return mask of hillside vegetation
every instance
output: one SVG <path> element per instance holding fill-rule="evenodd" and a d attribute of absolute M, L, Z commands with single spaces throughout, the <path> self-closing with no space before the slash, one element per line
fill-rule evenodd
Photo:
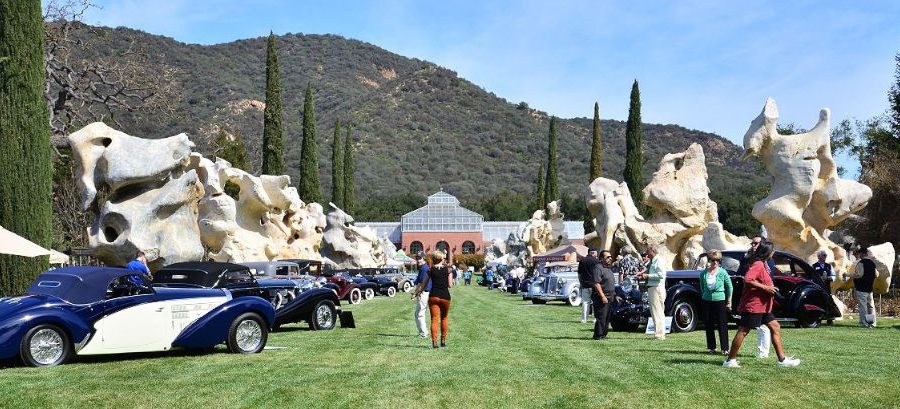
<path fill-rule="evenodd" d="M 486 202 L 496 193 L 526 203 L 533 192 L 537 168 L 545 156 L 549 116 L 523 103 L 512 103 L 464 79 L 451 70 L 426 61 L 404 57 L 363 42 L 332 35 L 287 34 L 276 38 L 284 98 L 285 162 L 291 177 L 299 175 L 300 127 L 303 93 L 308 82 L 314 91 L 322 192 L 330 192 L 330 149 L 335 119 L 352 125 L 356 158 L 359 219 L 391 217 L 392 211 L 368 213 L 360 208 L 384 201 L 396 201 L 396 220 L 414 201 L 442 188 L 458 196 L 466 206 L 489 213 Z M 102 35 L 83 50 L 85 58 L 113 57 L 134 39 L 159 62 L 177 68 L 177 91 L 172 101 L 174 115 L 160 116 L 141 111 L 116 113 L 128 134 L 154 138 L 187 132 L 205 154 L 215 151 L 212 143 L 221 128 L 246 140 L 251 171 L 259 172 L 265 85 L 265 36 L 210 46 L 188 44 L 126 28 L 100 28 Z M 748 205 L 731 206 L 739 209 L 725 217 L 735 219 L 734 224 L 754 225 L 749 217 L 749 204 L 762 183 L 753 167 L 739 160 L 741 148 L 717 135 L 673 125 L 644 124 L 645 178 L 650 178 L 662 154 L 684 150 L 692 141 L 702 145 L 706 153 L 713 199 L 720 202 L 740 199 Z M 586 117 L 558 121 L 560 186 L 562 194 L 570 198 L 575 209 L 587 185 L 592 121 Z M 603 170 L 605 176 L 621 181 L 624 162 L 624 121 L 604 120 L 600 126 L 604 145 Z M 512 214 L 498 215 L 502 219 L 531 212 L 526 206 Z M 585 115 L 592 114 L 593 101 L 584 101 Z M 622 101 L 599 101 L 601 107 Z"/>

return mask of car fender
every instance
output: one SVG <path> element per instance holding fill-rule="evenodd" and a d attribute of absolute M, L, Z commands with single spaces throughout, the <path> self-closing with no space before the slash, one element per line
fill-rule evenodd
<path fill-rule="evenodd" d="M 691 300 L 695 303 L 695 307 L 699 307 L 698 300 L 699 302 L 701 296 L 697 288 L 689 284 L 679 283 L 668 288 L 664 305 L 664 310 L 669 316 L 676 300 L 687 298 Z"/>
<path fill-rule="evenodd" d="M 74 312 L 66 309 L 66 304 L 45 307 L 25 308 L 3 318 L 0 322 L 0 358 L 11 358 L 19 354 L 21 341 L 27 331 L 35 326 L 43 324 L 53 324 L 66 331 L 74 345 L 76 351 L 82 347 L 94 332 L 92 326 L 88 324 L 86 320 Z M 73 306 L 73 308 L 86 308 L 83 306 Z"/>
<path fill-rule="evenodd" d="M 209 348 L 225 342 L 231 325 L 238 316 L 247 312 L 253 312 L 259 314 L 263 319 L 267 327 L 271 328 L 275 322 L 275 309 L 269 301 L 258 297 L 241 297 L 231 300 L 215 308 L 186 327 L 173 342 L 173 346 L 188 348 Z"/>
<path fill-rule="evenodd" d="M 828 314 L 832 314 L 836 307 L 832 307 L 832 298 L 817 286 L 809 285 L 800 288 L 795 291 L 790 303 L 790 313 L 795 316 L 806 311 L 816 311 L 820 312 L 827 317 Z"/>
<path fill-rule="evenodd" d="M 275 312 L 275 324 L 279 325 L 306 320 L 309 315 L 316 304 L 322 300 L 329 300 L 334 303 L 338 311 L 340 311 L 340 301 L 335 292 L 327 288 L 315 288 L 302 292 L 292 301 Z"/>

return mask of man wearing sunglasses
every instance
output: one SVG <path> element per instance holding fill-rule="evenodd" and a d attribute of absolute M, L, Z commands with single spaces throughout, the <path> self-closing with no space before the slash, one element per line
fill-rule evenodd
<path fill-rule="evenodd" d="M 593 339 L 598 340 L 605 340 L 608 332 L 608 323 L 611 312 L 610 307 L 610 299 L 614 296 L 615 286 L 615 278 L 611 267 L 613 261 L 611 252 L 603 249 L 600 253 L 600 265 L 594 269 L 592 301 L 596 320 L 594 328 Z"/>

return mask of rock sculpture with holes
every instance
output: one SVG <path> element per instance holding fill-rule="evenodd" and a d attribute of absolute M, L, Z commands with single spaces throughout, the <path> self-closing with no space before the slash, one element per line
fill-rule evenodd
<path fill-rule="evenodd" d="M 340 268 L 372 268 L 380 266 L 372 256 L 373 246 L 377 239 L 374 229 L 367 227 L 358 227 L 353 224 L 354 219 L 332 203 L 329 203 L 333 210 L 326 215 L 327 225 L 323 236 L 325 245 L 322 251 L 323 255 L 335 263 Z"/>
<path fill-rule="evenodd" d="M 827 230 L 866 206 L 872 195 L 871 188 L 858 182 L 839 178 L 831 153 L 830 138 L 830 110 L 825 108 L 820 111 L 817 124 L 808 132 L 791 135 L 779 134 L 777 129 L 778 110 L 774 99 L 768 98 L 760 115 L 754 119 L 744 137 L 745 158 L 758 158 L 772 178 L 771 190 L 768 196 L 754 205 L 752 215 L 766 227 L 769 238 L 777 247 L 813 262 L 819 249 L 829 252 L 828 261 L 833 263 L 839 279 L 833 284 L 835 288 L 845 286 L 840 273 L 848 271 L 855 263 L 842 247 L 827 238 Z"/>
<path fill-rule="evenodd" d="M 137 138 L 115 130 L 102 123 L 93 123 L 70 135 L 69 140 L 76 163 L 76 180 L 82 194 L 82 208 L 95 210 L 97 216 L 89 231 L 90 243 L 99 259 L 109 265 L 123 265 L 132 259 L 138 250 L 146 252 L 152 272 L 169 263 L 207 259 L 237 262 L 293 258 L 320 259 L 319 246 L 325 229 L 325 217 L 320 204 L 301 202 L 288 176 L 253 176 L 220 159 L 214 162 L 190 151 L 193 145 L 184 134 L 157 140 Z M 240 188 L 237 201 L 224 193 L 225 183 L 232 183 Z M 107 199 L 97 193 L 108 192 Z"/>

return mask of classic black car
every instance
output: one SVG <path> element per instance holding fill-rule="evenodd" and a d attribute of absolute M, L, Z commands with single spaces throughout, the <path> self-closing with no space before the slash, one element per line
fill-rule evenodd
<path fill-rule="evenodd" d="M 183 288 L 220 288 L 229 290 L 233 297 L 256 296 L 269 300 L 276 309 L 273 329 L 288 323 L 306 321 L 314 331 L 332 329 L 336 326 L 340 305 L 339 299 L 333 290 L 316 288 L 301 292 L 298 285 L 294 281 L 283 279 L 269 279 L 257 280 L 247 266 L 237 264 L 218 262 L 184 262 L 169 265 L 156 272 L 153 279 L 153 286 L 158 287 Z"/>
<path fill-rule="evenodd" d="M 773 282 L 778 289 L 775 299 L 773 313 L 778 320 L 784 322 L 794 322 L 798 327 L 810 328 L 819 326 L 822 320 L 830 321 L 841 316 L 839 311 L 822 280 L 808 263 L 788 253 L 776 251 L 773 259 L 769 261 Z M 667 290 L 664 308 L 666 316 L 672 316 L 672 332 L 686 332 L 694 330 L 700 322 L 700 301 L 699 278 L 700 270 L 706 267 L 706 256 L 702 255 L 692 270 L 677 270 L 668 272 L 665 283 Z M 642 290 L 631 295 L 621 292 L 614 303 L 611 324 L 614 330 L 634 330 L 640 325 L 646 323 L 649 316 L 649 307 L 646 296 L 646 290 Z M 746 268 L 742 268 L 743 251 L 723 251 L 721 266 L 728 271 L 733 284 L 732 315 L 731 319 L 735 321 L 739 318 L 736 310 L 743 286 L 743 278 Z"/>
<path fill-rule="evenodd" d="M 379 283 L 381 287 L 381 293 L 389 295 L 387 289 L 391 287 L 387 281 L 397 283 L 393 287 L 395 291 L 411 292 L 414 286 L 415 275 L 411 280 L 407 275 L 400 272 L 399 268 L 393 267 L 383 267 L 381 268 L 370 268 L 360 269 L 360 274 L 371 281 Z"/>

